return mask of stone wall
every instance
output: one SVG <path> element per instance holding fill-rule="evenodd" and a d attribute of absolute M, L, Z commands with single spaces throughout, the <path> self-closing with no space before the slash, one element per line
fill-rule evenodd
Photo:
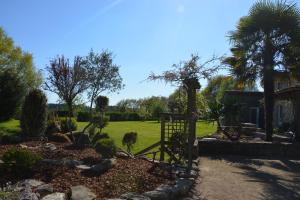
<path fill-rule="evenodd" d="M 198 147 L 199 155 L 230 155 L 253 156 L 276 156 L 294 158 L 300 158 L 300 143 L 281 143 L 259 142 L 235 142 L 225 141 L 213 140 L 209 141 L 205 140 L 205 141 L 199 140 Z"/>

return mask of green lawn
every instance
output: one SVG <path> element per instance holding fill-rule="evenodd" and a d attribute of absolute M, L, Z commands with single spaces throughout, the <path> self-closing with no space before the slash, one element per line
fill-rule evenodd
<path fill-rule="evenodd" d="M 109 122 L 109 125 L 102 131 L 109 134 L 116 142 L 117 146 L 122 147 L 121 141 L 124 133 L 128 132 L 133 131 L 138 133 L 138 139 L 137 143 L 134 147 L 134 153 L 154 143 L 159 141 L 160 137 L 160 123 L 153 121 L 147 121 L 143 122 L 137 121 L 126 121 L 124 122 Z M 216 126 L 202 121 L 197 123 L 197 128 L 196 130 L 197 136 L 204 136 L 208 134 L 212 133 L 216 130 Z M 10 132 L 14 133 L 20 131 L 19 125 L 19 121 L 15 120 L 12 120 L 8 122 L 0 123 L 0 129 Z M 82 129 L 87 123 L 85 122 L 78 122 L 78 130 Z"/>
<path fill-rule="evenodd" d="M 19 120 L 12 120 L 5 122 L 1 122 L 0 125 L 0 133 L 1 131 L 4 132 L 6 134 L 12 134 L 19 133 L 21 129 L 20 130 Z"/>

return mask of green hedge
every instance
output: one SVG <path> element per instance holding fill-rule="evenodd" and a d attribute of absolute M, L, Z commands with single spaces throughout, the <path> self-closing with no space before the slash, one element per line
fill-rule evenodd
<path fill-rule="evenodd" d="M 121 112 L 112 112 L 105 114 L 108 115 L 110 119 L 110 121 L 138 121 L 142 120 L 141 116 L 137 113 Z"/>
<path fill-rule="evenodd" d="M 88 112 L 78 112 L 77 115 L 77 122 L 88 122 L 90 119 L 90 113 Z"/>

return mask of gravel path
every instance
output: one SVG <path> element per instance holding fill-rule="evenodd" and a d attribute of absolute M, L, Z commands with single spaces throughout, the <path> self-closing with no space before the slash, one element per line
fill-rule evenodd
<path fill-rule="evenodd" d="M 269 159 L 250 159 L 245 157 L 233 156 L 223 156 L 221 157 L 202 157 L 200 160 L 200 176 L 194 189 L 191 195 L 191 199 L 224 200 L 279 200 L 283 199 L 288 200 L 300 199 L 300 161 L 284 159 L 271 160 Z"/>

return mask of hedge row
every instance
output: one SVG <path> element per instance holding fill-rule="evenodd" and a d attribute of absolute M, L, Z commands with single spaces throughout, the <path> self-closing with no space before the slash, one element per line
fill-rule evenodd
<path fill-rule="evenodd" d="M 109 116 L 110 121 L 139 121 L 146 120 L 142 115 L 141 117 L 138 113 L 130 112 L 107 112 L 106 115 Z M 78 112 L 77 115 L 77 121 L 80 122 L 87 122 L 91 119 L 90 118 L 89 112 Z M 68 113 L 67 111 L 57 111 L 55 112 L 58 116 L 59 117 L 65 117 L 69 114 Z M 149 120 L 157 120 L 155 119 L 146 119 Z"/>

